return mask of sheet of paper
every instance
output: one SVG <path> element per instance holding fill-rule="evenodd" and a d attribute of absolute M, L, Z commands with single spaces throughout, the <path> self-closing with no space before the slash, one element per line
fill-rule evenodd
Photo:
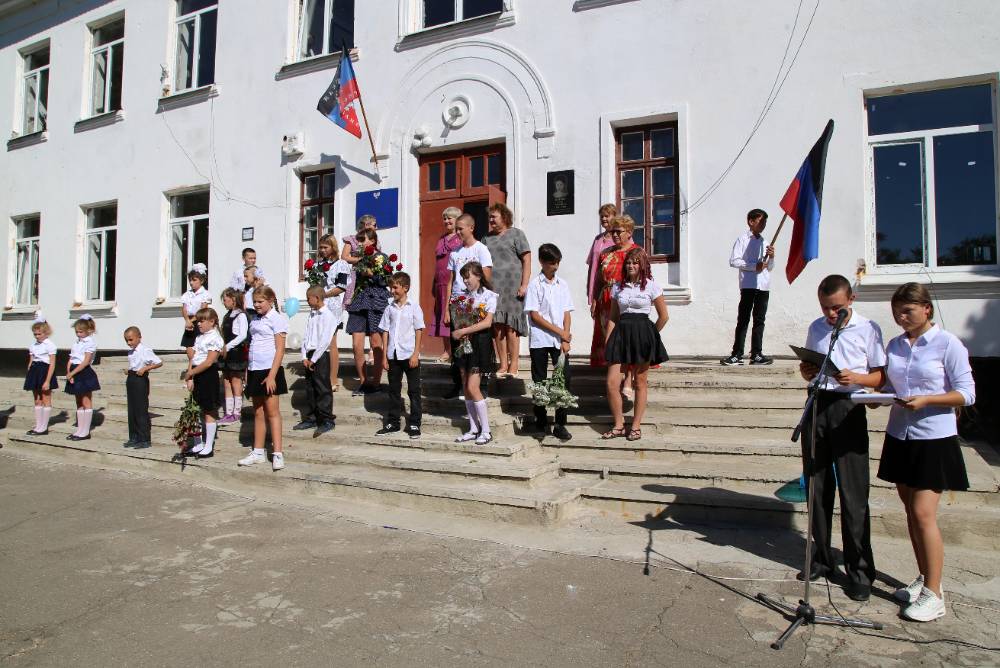
<path fill-rule="evenodd" d="M 896 400 L 896 395 L 893 394 L 881 393 L 855 392 L 851 394 L 851 400 L 853 403 L 860 404 L 890 405 Z"/>

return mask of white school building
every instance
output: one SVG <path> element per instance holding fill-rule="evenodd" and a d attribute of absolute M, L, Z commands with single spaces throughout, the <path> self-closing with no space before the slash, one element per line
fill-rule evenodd
<path fill-rule="evenodd" d="M 857 308 L 895 335 L 887 298 L 905 280 L 933 284 L 939 322 L 965 340 L 973 356 L 1000 356 L 1000 266 L 997 259 L 997 126 L 1000 6 L 995 0 L 863 2 L 852 0 L 235 0 L 0 0 L 0 128 L 8 132 L 0 152 L 0 224 L 8 241 L 0 257 L 0 349 L 26 349 L 36 308 L 45 313 L 60 349 L 72 344 L 71 321 L 85 312 L 94 315 L 102 348 L 124 348 L 121 332 L 135 324 L 155 349 L 178 348 L 182 328 L 179 303 L 190 264 L 206 261 L 215 306 L 248 245 L 280 298 L 305 296 L 300 267 L 322 233 L 351 234 L 359 213 L 378 208 L 382 249 L 399 255 L 426 312 L 442 209 L 455 204 L 480 216 L 491 201 L 506 201 L 533 247 L 553 241 L 564 253 L 560 273 L 574 288 L 573 352 L 588 352 L 592 328 L 585 301 L 586 259 L 604 201 L 633 215 L 671 312 L 663 338 L 670 354 L 729 355 L 740 290 L 727 258 L 751 207 L 769 212 L 768 238 L 781 218 L 778 202 L 829 118 L 837 124 L 828 150 L 819 255 L 791 286 L 784 277 L 791 227 L 778 239 L 764 353 L 785 355 L 819 313 L 814 288 L 830 272 L 860 279 Z M 371 132 L 358 139 L 317 113 L 316 105 L 337 70 L 343 43 L 350 51 Z M 560 174 L 571 193 L 552 201 L 550 188 Z M 292 318 L 293 332 L 305 328 L 302 315 Z"/>

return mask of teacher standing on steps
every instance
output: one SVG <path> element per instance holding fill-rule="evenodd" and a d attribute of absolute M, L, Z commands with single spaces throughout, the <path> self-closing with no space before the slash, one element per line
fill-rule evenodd
<path fill-rule="evenodd" d="M 519 337 L 528 335 L 528 321 L 524 311 L 524 299 L 530 279 L 531 267 L 530 247 L 523 232 L 513 227 L 513 212 L 503 203 L 496 203 L 489 207 L 489 225 L 491 234 L 484 239 L 493 261 L 493 271 L 492 278 L 493 288 L 499 295 L 493 326 L 493 338 L 498 360 L 497 378 L 516 375 L 519 369 Z"/>

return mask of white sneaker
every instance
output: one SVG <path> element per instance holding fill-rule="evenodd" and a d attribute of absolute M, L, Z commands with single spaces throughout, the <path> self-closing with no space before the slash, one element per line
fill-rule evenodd
<path fill-rule="evenodd" d="M 919 596 L 923 588 L 924 582 L 924 578 L 922 574 L 916 577 L 910 584 L 896 590 L 893 594 L 893 598 L 900 602 L 907 603 L 915 602 Z"/>
<path fill-rule="evenodd" d="M 272 470 L 275 471 L 283 469 L 285 465 L 284 464 L 283 453 L 274 453 L 272 456 Z"/>
<path fill-rule="evenodd" d="M 926 587 L 922 587 L 921 591 L 916 601 L 903 609 L 902 614 L 905 618 L 915 621 L 928 622 L 943 617 L 946 613 L 946 608 L 943 596 L 940 598 Z"/>
<path fill-rule="evenodd" d="M 261 463 L 266 461 L 266 455 L 257 453 L 251 450 L 251 452 L 245 457 L 238 461 L 238 466 L 250 466 L 256 464 Z"/>

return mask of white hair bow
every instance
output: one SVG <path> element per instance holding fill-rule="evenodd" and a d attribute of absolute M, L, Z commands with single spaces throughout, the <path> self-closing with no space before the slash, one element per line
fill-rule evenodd
<path fill-rule="evenodd" d="M 207 266 L 203 263 L 196 263 L 190 267 L 192 269 L 190 270 L 202 275 L 207 275 Z"/>
<path fill-rule="evenodd" d="M 47 321 L 43 314 L 41 310 L 37 310 L 35 313 L 35 318 L 32 324 L 46 323 Z"/>
<path fill-rule="evenodd" d="M 84 313 L 78 318 L 81 320 L 89 321 L 93 320 L 93 317 L 88 313 Z"/>

